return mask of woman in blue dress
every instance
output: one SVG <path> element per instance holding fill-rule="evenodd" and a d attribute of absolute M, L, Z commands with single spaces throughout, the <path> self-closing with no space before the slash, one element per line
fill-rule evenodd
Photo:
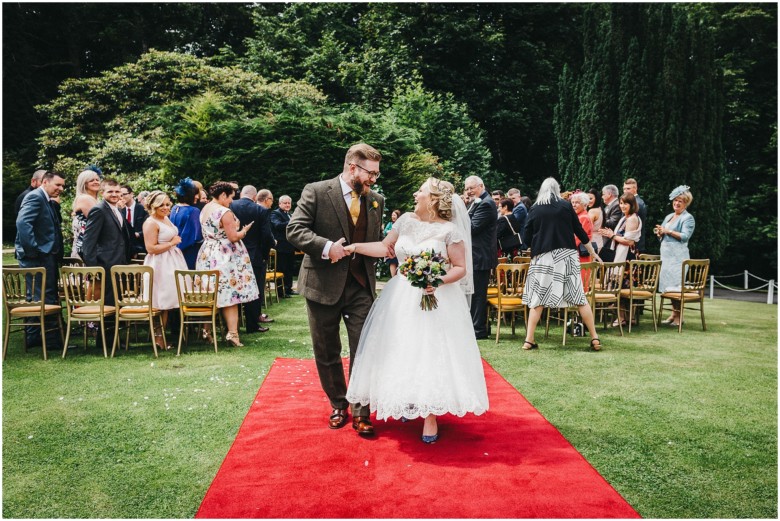
<path fill-rule="evenodd" d="M 661 225 L 656 225 L 654 232 L 661 241 L 660 252 L 662 264 L 659 279 L 658 292 L 679 291 L 681 284 L 681 270 L 683 261 L 690 258 L 688 243 L 695 228 L 695 218 L 686 211 L 693 198 L 688 186 L 680 185 L 671 192 L 669 196 L 674 212 L 666 216 Z M 679 326 L 680 311 L 678 302 L 671 315 L 663 323 Z"/>
<path fill-rule="evenodd" d="M 190 178 L 185 178 L 179 182 L 178 186 L 174 189 L 178 203 L 172 208 L 169 218 L 172 223 L 178 228 L 181 241 L 177 246 L 183 253 L 188 269 L 194 270 L 198 253 L 203 241 L 200 219 L 200 211 L 195 205 L 199 196 L 199 190 Z"/>

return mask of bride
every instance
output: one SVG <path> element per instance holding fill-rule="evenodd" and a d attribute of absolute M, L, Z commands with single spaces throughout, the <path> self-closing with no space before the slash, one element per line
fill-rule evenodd
<path fill-rule="evenodd" d="M 383 242 L 353 244 L 346 247 L 348 252 L 377 257 L 392 256 L 393 249 L 401 264 L 408 257 L 432 248 L 448 260 L 447 271 L 438 287 L 422 290 L 411 285 L 404 276 L 392 277 L 374 304 L 364 324 L 346 396 L 350 403 L 370 404 L 378 420 L 424 418 L 422 441 L 433 444 L 438 438 L 437 416 L 450 413 L 461 417 L 470 412 L 479 415 L 488 409 L 488 399 L 481 359 L 470 317 L 468 298 L 473 292 L 470 222 L 465 205 L 448 182 L 430 177 L 414 195 L 416 205 L 414 212 L 401 215 Z M 419 305 L 423 292 L 436 295 L 439 308 L 423 311 Z"/>

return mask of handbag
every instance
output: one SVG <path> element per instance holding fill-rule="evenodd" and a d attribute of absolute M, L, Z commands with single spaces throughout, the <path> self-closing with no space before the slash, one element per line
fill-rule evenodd
<path fill-rule="evenodd" d="M 505 214 L 505 218 L 509 226 L 513 233 L 506 237 L 502 238 L 498 240 L 500 248 L 503 252 L 507 252 L 511 251 L 520 246 L 522 242 L 518 233 L 514 229 L 510 221 Z"/>

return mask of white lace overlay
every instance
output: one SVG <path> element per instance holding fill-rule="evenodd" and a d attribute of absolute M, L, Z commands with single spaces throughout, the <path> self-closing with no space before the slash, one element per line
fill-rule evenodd
<path fill-rule="evenodd" d="M 488 400 L 481 358 L 474 334 L 467 302 L 458 283 L 445 284 L 436 289 L 438 309 L 427 311 L 420 310 L 421 290 L 412 286 L 403 276 L 399 275 L 390 280 L 371 309 L 364 325 L 346 398 L 352 403 L 369 404 L 378 419 L 407 417 L 412 418 L 450 413 L 460 417 L 468 413 L 483 414 L 488 408 Z M 446 257 L 446 245 L 464 240 L 454 223 L 427 223 L 405 214 L 394 225 L 399 234 L 395 251 L 400 263 L 409 256 L 431 248 Z"/>

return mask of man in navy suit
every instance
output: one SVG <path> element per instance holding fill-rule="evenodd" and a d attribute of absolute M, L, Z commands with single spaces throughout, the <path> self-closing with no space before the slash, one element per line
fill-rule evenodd
<path fill-rule="evenodd" d="M 270 227 L 268 210 L 254 201 L 258 191 L 254 186 L 248 185 L 241 190 L 241 198 L 230 203 L 230 208 L 243 226 L 254 222 L 243 240 L 251 260 L 253 270 L 261 293 L 259 298 L 251 302 L 245 304 L 246 328 L 246 333 L 265 332 L 270 328 L 261 324 L 273 322 L 273 319 L 262 313 L 262 307 L 266 270 L 266 263 L 274 241 Z"/>
<path fill-rule="evenodd" d="M 281 290 L 279 290 L 280 296 L 288 297 L 298 294 L 292 290 L 292 285 L 295 262 L 294 257 L 295 249 L 288 241 L 286 235 L 287 226 L 291 218 L 289 213 L 291 208 L 292 202 L 291 198 L 287 195 L 282 195 L 279 199 L 278 208 L 271 213 L 271 226 L 276 243 L 277 261 L 277 270 L 284 274 L 284 295 L 281 295 Z"/>
<path fill-rule="evenodd" d="M 120 186 L 115 180 L 105 179 L 102 184 L 103 200 L 93 207 L 88 216 L 82 244 L 82 258 L 87 266 L 100 266 L 104 268 L 106 274 L 105 297 L 105 304 L 113 306 L 115 302 L 112 284 L 110 282 L 110 270 L 112 266 L 129 264 L 132 255 L 131 236 L 131 231 L 126 219 L 117 207 L 120 197 L 121 190 Z"/>
<path fill-rule="evenodd" d="M 146 253 L 143 234 L 143 225 L 148 216 L 147 212 L 142 204 L 136 202 L 132 188 L 128 185 L 120 185 L 120 196 L 124 203 L 125 207 L 121 212 L 130 226 L 132 255 L 135 256 L 139 253 Z"/>
<path fill-rule="evenodd" d="M 497 266 L 497 208 L 495 203 L 486 189 L 482 180 L 476 176 L 470 176 L 465 181 L 465 191 L 474 199 L 468 211 L 471 221 L 474 293 L 471 302 L 471 313 L 474 330 L 477 339 L 487 338 L 487 292 L 490 270 Z"/>
<path fill-rule="evenodd" d="M 17 234 L 15 240 L 15 256 L 22 268 L 43 267 L 46 271 L 46 284 L 44 295 L 45 303 L 59 305 L 60 301 L 58 293 L 57 281 L 59 276 L 58 267 L 64 255 L 61 218 L 51 199 L 60 195 L 64 187 L 64 178 L 60 173 L 46 171 L 41 178 L 41 185 L 27 194 L 22 201 L 16 221 Z M 40 328 L 28 327 L 26 333 L 28 346 L 41 345 Z M 60 349 L 62 344 L 58 335 L 53 335 L 47 338 L 47 349 Z M 40 298 L 41 287 L 37 284 L 35 298 Z M 48 317 L 47 322 L 51 320 L 56 321 L 56 317 Z"/>

